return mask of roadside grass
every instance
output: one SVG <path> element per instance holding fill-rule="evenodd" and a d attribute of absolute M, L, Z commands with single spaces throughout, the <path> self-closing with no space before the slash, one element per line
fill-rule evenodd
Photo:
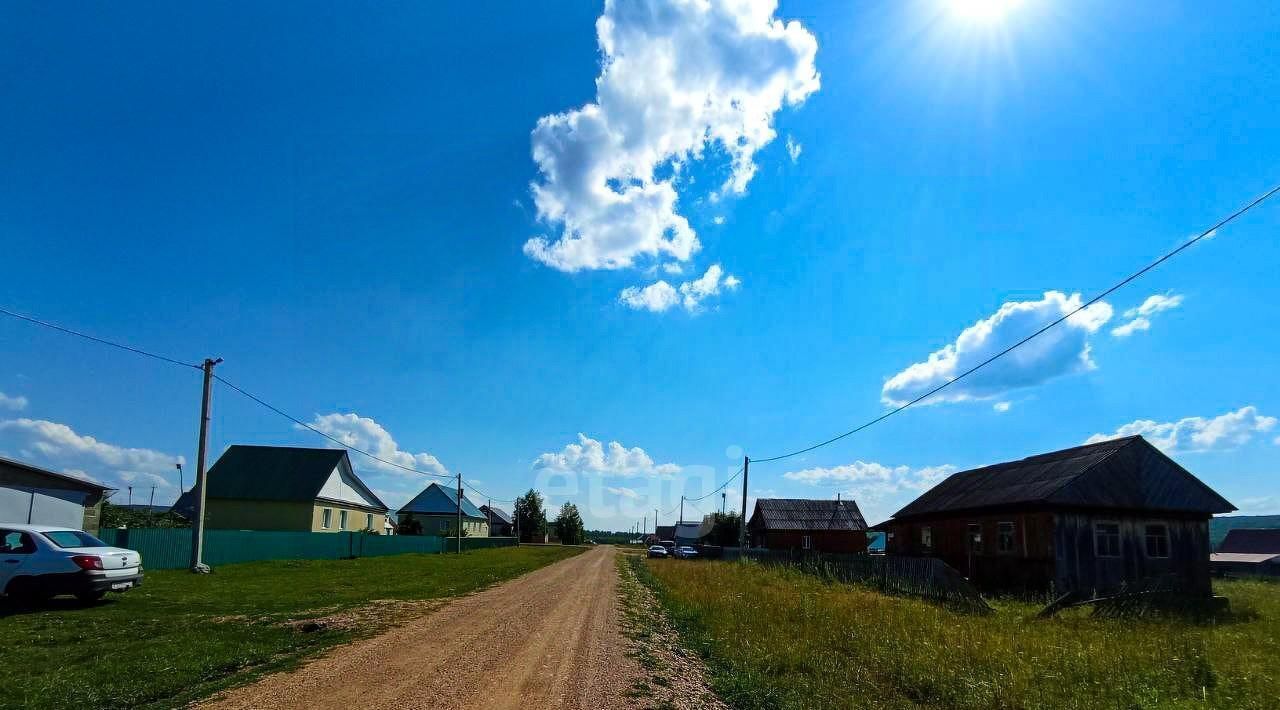
<path fill-rule="evenodd" d="M 294 666 L 304 657 L 352 638 L 372 633 L 397 620 L 426 610 L 421 600 L 441 599 L 474 591 L 583 552 L 583 547 L 523 547 L 472 551 L 464 554 L 404 555 L 343 560 L 275 561 L 223 566 L 207 577 L 169 570 L 148 572 L 143 586 L 89 607 L 61 597 L 33 610 L 0 605 L 0 708 L 173 708 L 266 673 Z M 321 618 L 321 623 L 298 623 Z"/>
<path fill-rule="evenodd" d="M 885 596 L 860 587 L 822 581 L 797 571 L 746 564 L 657 560 L 641 565 L 641 579 L 654 588 L 686 643 L 707 660 L 716 693 L 734 708 L 1205 708 L 1276 708 L 1280 699 L 1280 584 L 1252 581 L 1219 582 L 1215 591 L 1230 598 L 1233 613 L 1215 624 L 1169 618 L 1137 620 L 1093 619 L 1081 608 L 1048 620 L 1032 619 L 1039 605 L 1011 600 L 994 600 L 995 613 L 986 617 L 960 615 L 924 601 Z"/>

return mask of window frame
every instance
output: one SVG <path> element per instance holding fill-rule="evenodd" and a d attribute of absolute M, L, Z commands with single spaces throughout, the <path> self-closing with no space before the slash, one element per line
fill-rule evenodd
<path fill-rule="evenodd" d="M 374 530 L 374 517 L 372 513 L 366 513 L 366 530 Z"/>
<path fill-rule="evenodd" d="M 1015 521 L 999 521 L 997 524 L 997 552 L 1000 554 L 1016 554 L 1017 548 L 1016 531 L 1017 529 Z M 1006 540 L 1009 545 L 1006 547 Z"/>
<path fill-rule="evenodd" d="M 1095 557 L 1109 559 L 1119 559 L 1123 557 L 1123 543 L 1120 522 L 1112 520 L 1100 520 L 1093 523 L 1094 551 Z M 1115 530 L 1114 534 L 1115 548 L 1115 553 L 1103 552 L 1100 543 L 1103 538 L 1103 533 L 1099 530 L 1103 526 L 1113 526 Z M 1111 538 L 1113 534 L 1107 533 L 1107 539 Z"/>
<path fill-rule="evenodd" d="M 812 543 L 810 535 L 802 535 L 802 549 L 807 550 L 812 549 Z"/>
<path fill-rule="evenodd" d="M 5 529 L 0 531 L 0 536 L 17 535 L 19 543 L 22 547 L 18 549 L 7 550 L 0 553 L 4 555 L 32 555 L 39 551 L 32 533 L 20 530 Z"/>
<path fill-rule="evenodd" d="M 349 518 L 348 511 L 344 509 L 339 509 L 339 529 L 344 531 L 348 529 L 347 527 Z"/>
<path fill-rule="evenodd" d="M 321 529 L 331 529 L 332 519 L 332 508 L 327 508 L 322 508 Z"/>
<path fill-rule="evenodd" d="M 967 548 L 970 553 L 983 553 L 982 524 L 977 522 L 967 523 L 966 532 L 966 538 Z"/>
<path fill-rule="evenodd" d="M 920 526 L 920 543 L 921 549 L 930 551 L 933 549 L 932 528 L 928 525 Z"/>
<path fill-rule="evenodd" d="M 1171 556 L 1171 538 L 1168 523 L 1144 523 L 1144 552 L 1148 558 L 1155 559 L 1169 559 Z M 1163 543 L 1163 550 L 1164 554 L 1152 554 L 1151 547 L 1151 543 L 1153 539 L 1158 540 Z M 1152 535 L 1151 528 L 1160 528 L 1163 532 L 1159 535 Z"/>

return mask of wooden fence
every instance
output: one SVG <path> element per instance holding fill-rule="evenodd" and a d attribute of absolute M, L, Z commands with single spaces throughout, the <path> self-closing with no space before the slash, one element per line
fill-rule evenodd
<path fill-rule="evenodd" d="M 885 593 L 927 599 L 966 613 L 987 614 L 993 611 L 973 585 L 958 572 L 938 558 L 882 555 L 844 555 L 765 550 L 748 550 L 744 557 L 765 564 L 786 565 L 807 573 L 837 582 L 858 584 L 871 587 Z"/>

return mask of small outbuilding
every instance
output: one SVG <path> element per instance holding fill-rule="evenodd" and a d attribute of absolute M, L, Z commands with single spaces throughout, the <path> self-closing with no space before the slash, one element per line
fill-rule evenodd
<path fill-rule="evenodd" d="M 485 516 L 488 522 L 489 528 L 489 536 L 498 537 L 510 537 L 514 535 L 514 525 L 511 516 L 501 509 L 488 505 L 482 505 L 479 509 Z"/>
<path fill-rule="evenodd" d="M 867 524 L 854 500 L 796 499 L 758 499 L 748 524 L 750 547 L 777 550 L 802 550 L 830 553 L 865 553 L 867 548 Z"/>
<path fill-rule="evenodd" d="M 398 511 L 399 530 L 403 534 L 418 534 L 437 535 L 450 534 L 458 527 L 458 501 L 456 489 L 433 482 Z M 463 494 L 461 504 L 462 530 L 465 537 L 489 537 L 489 521 L 485 514 Z"/>
<path fill-rule="evenodd" d="M 955 473 L 916 499 L 875 529 L 886 531 L 888 555 L 936 556 L 986 589 L 1041 590 L 1089 595 L 1162 578 L 1187 593 L 1210 594 L 1208 523 L 1213 514 L 1234 511 L 1234 506 L 1142 437 L 1133 436 L 1090 444 Z"/>
<path fill-rule="evenodd" d="M 95 482 L 10 459 L 0 457 L 0 522 L 37 524 L 81 529 L 95 536 L 99 530 L 102 503 L 106 492 L 112 489 Z"/>
<path fill-rule="evenodd" d="M 1212 573 L 1227 576 L 1280 576 L 1280 528 L 1250 529 L 1236 528 L 1230 530 L 1216 552 L 1211 555 L 1210 564 Z"/>

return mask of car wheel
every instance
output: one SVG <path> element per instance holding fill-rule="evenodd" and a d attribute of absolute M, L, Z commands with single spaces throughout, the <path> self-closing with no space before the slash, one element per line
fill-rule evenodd
<path fill-rule="evenodd" d="M 17 603 L 26 605 L 35 604 L 46 600 L 51 596 L 44 592 L 36 582 L 28 577 L 20 577 L 10 581 L 5 591 L 7 596 Z"/>
<path fill-rule="evenodd" d="M 75 594 L 76 598 L 81 602 L 87 604 L 101 600 L 105 595 L 105 591 L 82 591 Z"/>

